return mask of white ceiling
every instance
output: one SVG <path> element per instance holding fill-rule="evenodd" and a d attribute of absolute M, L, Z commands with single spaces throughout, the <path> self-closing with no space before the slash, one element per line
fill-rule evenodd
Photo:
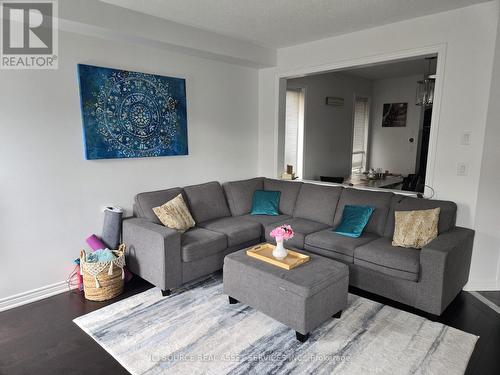
<path fill-rule="evenodd" d="M 373 80 L 382 79 L 411 76 L 412 75 L 423 75 L 428 72 L 428 61 L 423 57 L 420 58 L 395 62 L 378 64 L 369 66 L 342 71 L 342 73 L 361 77 Z M 436 59 L 431 60 L 430 74 L 435 74 L 436 70 Z"/>
<path fill-rule="evenodd" d="M 169 20 L 240 39 L 254 42 L 259 45 L 276 48 L 293 45 L 408 19 L 458 8 L 486 1 L 484 0 L 101 0 L 105 2 Z"/>

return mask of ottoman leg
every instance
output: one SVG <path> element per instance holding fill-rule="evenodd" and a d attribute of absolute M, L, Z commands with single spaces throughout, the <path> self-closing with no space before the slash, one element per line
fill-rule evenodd
<path fill-rule="evenodd" d="M 342 312 L 342 310 L 339 311 L 331 317 L 336 318 L 338 319 L 341 318 Z"/>
<path fill-rule="evenodd" d="M 310 337 L 310 333 L 304 334 L 302 334 L 296 331 L 296 339 L 302 343 L 306 342 L 309 338 Z"/>
<path fill-rule="evenodd" d="M 167 290 L 161 290 L 162 294 L 163 297 L 168 296 L 171 294 L 171 290 L 169 289 L 165 289 Z"/>
<path fill-rule="evenodd" d="M 229 304 L 235 304 L 239 302 L 238 300 L 230 296 L 228 296 L 229 302 Z"/>

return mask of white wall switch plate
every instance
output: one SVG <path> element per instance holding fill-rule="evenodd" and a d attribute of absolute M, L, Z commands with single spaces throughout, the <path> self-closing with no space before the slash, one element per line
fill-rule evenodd
<path fill-rule="evenodd" d="M 471 143 L 472 132 L 470 131 L 464 131 L 462 134 L 460 144 L 463 145 L 470 145 Z"/>
<path fill-rule="evenodd" d="M 467 176 L 468 172 L 468 167 L 466 163 L 465 163 L 459 162 L 461 163 L 457 163 L 457 176 Z"/>

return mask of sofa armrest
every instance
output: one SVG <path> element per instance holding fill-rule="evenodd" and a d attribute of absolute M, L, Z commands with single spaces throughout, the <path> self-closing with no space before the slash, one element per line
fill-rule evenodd
<path fill-rule="evenodd" d="M 181 234 L 177 231 L 151 222 L 146 219 L 140 218 L 130 218 L 123 221 L 123 241 L 127 247 L 127 264 L 133 273 L 138 275 L 163 290 L 174 288 L 182 284 L 181 240 Z"/>
<path fill-rule="evenodd" d="M 429 306 L 429 310 L 438 315 L 442 312 L 461 290 L 468 280 L 475 232 L 470 229 L 460 227 L 456 227 L 441 234 L 421 250 L 420 259 L 420 281 L 421 285 L 417 297 L 419 304 Z"/>

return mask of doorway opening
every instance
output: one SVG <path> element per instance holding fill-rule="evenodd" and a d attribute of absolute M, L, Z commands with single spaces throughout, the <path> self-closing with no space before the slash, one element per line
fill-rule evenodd
<path fill-rule="evenodd" d="M 362 187 L 412 191 L 418 193 L 424 193 L 425 185 L 429 185 L 428 166 L 433 160 L 433 138 L 436 133 L 433 123 L 434 88 L 437 77 L 438 53 L 432 53 L 389 61 L 285 78 L 281 81 L 286 85 L 285 115 L 284 128 L 284 141 L 284 153 L 279 158 L 285 171 L 287 165 L 293 165 L 300 179 L 341 183 Z"/>

